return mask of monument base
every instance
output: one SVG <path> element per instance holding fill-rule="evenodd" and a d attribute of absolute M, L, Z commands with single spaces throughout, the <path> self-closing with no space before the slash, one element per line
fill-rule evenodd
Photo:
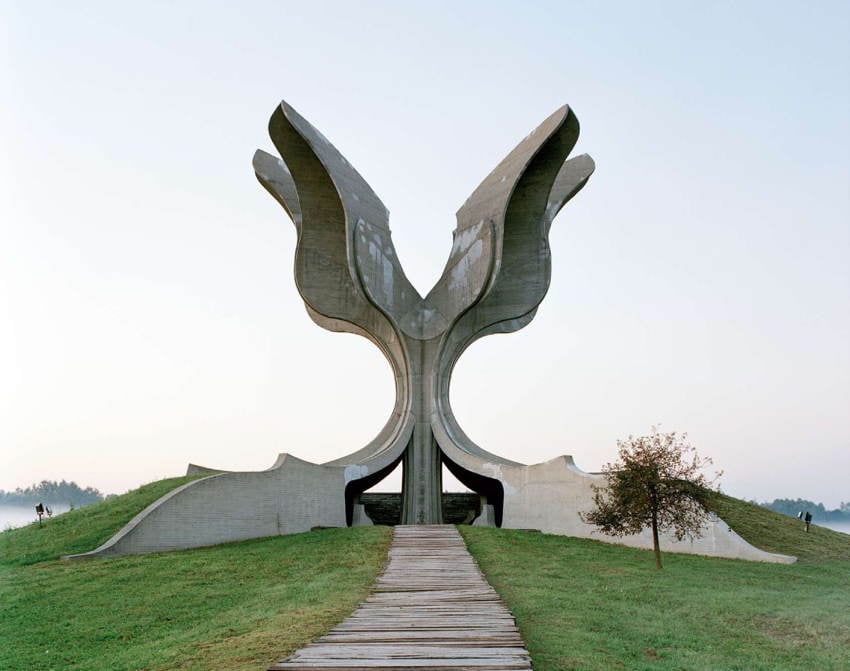
<path fill-rule="evenodd" d="M 142 511 L 108 541 L 90 552 L 68 556 L 64 559 L 84 559 L 187 549 L 255 538 L 306 532 L 316 527 L 341 527 L 373 524 L 360 500 L 346 502 L 346 466 L 313 464 L 283 453 L 269 470 L 257 472 L 226 472 L 190 465 L 186 474 L 210 474 L 169 492 Z M 653 547 L 649 529 L 638 535 L 621 538 L 609 537 L 581 520 L 579 513 L 592 508 L 593 484 L 602 482 L 604 476 L 586 473 L 576 467 L 571 456 L 564 456 L 531 466 L 484 463 L 475 464 L 475 470 L 488 472 L 488 479 L 499 483 L 503 492 L 501 501 L 482 497 L 479 514 L 470 522 L 475 525 L 538 530 L 545 533 L 585 538 L 646 549 Z M 679 541 L 667 533 L 661 536 L 661 551 L 778 563 L 793 563 L 795 558 L 763 551 L 747 543 L 717 516 L 712 515 L 701 538 Z M 479 458 L 466 455 L 465 461 Z M 467 469 L 474 464 L 460 464 Z"/>

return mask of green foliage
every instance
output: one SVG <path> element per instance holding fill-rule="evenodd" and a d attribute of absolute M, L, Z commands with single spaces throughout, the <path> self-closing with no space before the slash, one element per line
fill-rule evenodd
<path fill-rule="evenodd" d="M 707 518 L 707 507 L 711 490 L 707 487 L 712 483 L 699 471 L 712 461 L 707 458 L 700 458 L 693 447 L 686 442 L 686 435 L 658 432 L 654 427 L 650 436 L 630 437 L 624 441 L 618 441 L 618 461 L 605 465 L 603 470 L 608 479 L 605 487 L 594 486 L 594 509 L 581 514 L 584 521 L 597 526 L 604 533 L 615 536 L 639 534 L 644 528 L 651 527 L 653 534 L 653 542 L 657 567 L 661 568 L 658 534 L 663 531 L 671 531 L 678 540 L 701 535 Z"/>
<path fill-rule="evenodd" d="M 0 564 L 24 565 L 58 558 L 63 555 L 84 552 L 95 548 L 107 540 L 143 509 L 176 487 L 198 478 L 200 476 L 186 476 L 154 482 L 122 495 L 47 519 L 41 527 L 37 523 L 0 533 Z"/>
<path fill-rule="evenodd" d="M 724 496 L 720 499 L 729 519 L 746 521 L 745 527 L 735 529 L 749 541 L 764 548 L 768 539 L 776 540 L 772 551 L 806 557 L 795 565 L 765 564 L 678 554 L 667 554 L 665 571 L 658 572 L 646 561 L 648 552 L 594 541 L 520 531 L 469 527 L 460 528 L 474 557 L 514 614 L 537 671 L 636 669 L 650 671 L 787 671 L 834 670 L 850 668 L 850 536 L 819 528 L 812 533 L 777 534 L 776 524 L 796 521 Z"/>
<path fill-rule="evenodd" d="M 187 551 L 77 562 L 51 562 L 30 566 L 0 566 L 0 669 L 27 671 L 31 669 L 73 669 L 89 671 L 167 671 L 183 668 L 211 671 L 257 671 L 292 653 L 346 617 L 365 596 L 385 561 L 391 531 L 385 527 L 322 530 L 293 536 L 276 537 Z"/>
<path fill-rule="evenodd" d="M 91 487 L 82 488 L 74 482 L 64 480 L 58 481 L 43 480 L 39 483 L 23 488 L 17 488 L 13 491 L 7 492 L 0 489 L 0 504 L 17 505 L 27 505 L 41 503 L 49 505 L 62 505 L 66 504 L 72 507 L 80 507 L 101 501 L 105 498 L 100 491 Z"/>

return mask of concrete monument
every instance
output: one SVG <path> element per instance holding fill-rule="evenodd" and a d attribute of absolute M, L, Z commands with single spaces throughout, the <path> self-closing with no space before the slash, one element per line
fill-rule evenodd
<path fill-rule="evenodd" d="M 424 298 L 405 277 L 391 240 L 388 210 L 362 177 L 320 132 L 284 102 L 276 108 L 268 125 L 271 139 L 282 158 L 257 150 L 253 162 L 257 179 L 285 210 L 296 227 L 295 282 L 311 318 L 323 328 L 363 335 L 381 349 L 395 375 L 396 400 L 390 419 L 372 442 L 349 455 L 319 466 L 282 454 L 270 469 L 255 473 L 221 472 L 190 465 L 189 472 L 209 474 L 158 500 L 89 557 L 202 546 L 233 540 L 304 531 L 316 526 L 370 524 L 358 497 L 402 463 L 402 524 L 441 524 L 442 465 L 482 498 L 482 511 L 475 523 L 613 540 L 602 537 L 577 514 L 592 507 L 592 483 L 600 478 L 583 472 L 566 456 L 530 467 L 487 452 L 467 438 L 449 407 L 451 373 L 459 357 L 474 341 L 489 334 L 514 332 L 531 322 L 549 287 L 551 262 L 548 235 L 552 221 L 565 204 L 584 187 L 595 168 L 588 154 L 568 158 L 579 137 L 579 121 L 566 105 L 547 118 L 490 173 L 458 211 L 453 243 L 443 275 Z M 748 545 L 716 518 L 703 538 L 691 542 L 665 538 L 664 549 L 773 561 L 784 560 Z M 648 536 L 613 541 L 648 546 Z"/>
<path fill-rule="evenodd" d="M 387 358 L 396 376 L 396 401 L 393 415 L 375 443 L 334 463 L 353 465 L 347 485 L 351 499 L 386 475 L 401 458 L 403 465 L 402 524 L 440 524 L 441 471 L 443 462 L 467 486 L 486 495 L 500 522 L 503 496 L 498 480 L 491 477 L 491 464 L 513 464 L 472 444 L 459 427 L 449 405 L 449 385 L 453 367 L 461 354 L 475 340 L 491 333 L 515 331 L 531 321 L 550 284 L 548 233 L 553 217 L 586 183 L 595 166 L 587 154 L 566 161 L 579 136 L 578 120 L 568 107 L 560 108 L 519 144 L 485 180 L 459 210 L 452 249 L 442 277 L 424 298 L 407 279 L 392 245 L 387 209 L 362 177 L 324 137 L 284 102 L 271 117 L 270 135 L 283 160 L 258 150 L 253 163 L 259 181 L 284 207 L 298 230 L 295 270 L 296 284 L 312 318 L 322 327 L 361 334 L 376 344 Z"/>

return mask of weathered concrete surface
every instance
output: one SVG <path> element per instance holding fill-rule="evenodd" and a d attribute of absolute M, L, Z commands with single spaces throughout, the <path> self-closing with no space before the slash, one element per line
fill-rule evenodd
<path fill-rule="evenodd" d="M 388 437 L 385 450 L 357 464 L 313 464 L 282 453 L 270 469 L 258 472 L 225 472 L 189 465 L 188 474 L 213 473 L 207 477 L 182 485 L 151 504 L 104 544 L 90 552 L 65 557 L 72 559 L 103 557 L 166 551 L 213 545 L 231 541 L 308 531 L 313 528 L 371 524 L 349 485 L 354 480 L 393 469 L 400 458 L 400 445 L 406 445 L 412 432 L 412 417 L 398 426 L 399 432 Z"/>
<path fill-rule="evenodd" d="M 468 459 L 465 463 L 468 469 L 484 471 L 499 481 L 504 489 L 504 498 L 501 524 L 503 528 L 537 529 L 545 533 L 581 537 L 646 549 L 652 548 L 652 537 L 649 529 L 638 535 L 619 538 L 608 536 L 582 521 L 579 514 L 593 509 L 593 485 L 604 484 L 604 476 L 585 473 L 576 467 L 571 457 L 563 456 L 547 462 L 529 466 L 512 466 Z M 679 541 L 671 534 L 660 534 L 661 550 L 666 551 L 777 563 L 793 563 L 796 558 L 766 552 L 751 545 L 733 531 L 718 517 L 711 515 L 700 538 Z"/>
<path fill-rule="evenodd" d="M 514 148 L 458 210 L 452 248 L 442 276 L 424 299 L 406 278 L 391 241 L 388 210 L 360 175 L 318 130 L 284 102 L 275 110 L 268 125 L 271 138 L 282 159 L 258 150 L 253 158 L 256 178 L 282 206 L 296 227 L 295 280 L 310 317 L 325 329 L 361 334 L 380 348 L 393 370 L 397 397 L 390 418 L 374 440 L 356 452 L 319 466 L 284 455 L 274 467 L 261 473 L 225 473 L 192 465 L 189 471 L 212 476 L 185 486 L 152 505 L 91 556 L 176 549 L 328 526 L 371 523 L 358 496 L 386 476 L 400 461 L 403 465 L 401 524 L 440 524 L 443 465 L 483 500 L 476 523 L 600 538 L 577 514 L 591 507 L 593 477 L 578 470 L 569 456 L 529 467 L 492 454 L 475 444 L 461 430 L 449 403 L 450 382 L 455 363 L 468 346 L 485 335 L 516 331 L 531 322 L 550 285 L 551 262 L 548 235 L 553 220 L 563 206 L 585 186 L 595 167 L 589 155 L 567 158 L 578 140 L 579 123 L 567 105 L 556 111 Z M 703 539 L 688 544 L 664 538 L 665 549 L 771 561 L 781 560 L 748 546 L 718 520 Z M 625 538 L 625 542 L 648 547 L 648 536 Z"/>
<path fill-rule="evenodd" d="M 141 512 L 117 534 L 96 550 L 66 558 L 79 559 L 176 550 L 260 537 L 302 532 L 318 527 L 372 524 L 360 503 L 349 504 L 352 520 L 346 520 L 346 467 L 311 464 L 288 455 L 282 455 L 268 471 L 240 473 L 220 472 L 182 486 L 166 495 Z M 571 457 L 564 456 L 545 463 L 528 466 L 467 462 L 468 467 L 477 467 L 499 482 L 504 489 L 501 527 L 506 528 L 537 529 L 546 533 L 582 537 L 641 548 L 652 548 L 650 531 L 620 539 L 605 536 L 579 518 L 579 513 L 592 507 L 592 485 L 601 483 L 603 477 L 582 472 L 574 465 Z M 765 552 L 747 543 L 718 518 L 712 517 L 703 536 L 692 541 L 678 541 L 668 533 L 661 536 L 661 550 L 777 563 L 791 563 L 795 558 Z M 486 505 L 473 524 L 488 526 L 496 525 L 494 505 Z M 196 473 L 206 470 L 193 466 L 190 471 Z"/>
<path fill-rule="evenodd" d="M 345 526 L 344 480 L 341 469 L 321 467 L 286 456 L 279 465 L 265 472 L 251 473 L 221 473 L 183 485 L 155 502 L 138 515 L 116 535 L 94 551 L 70 558 L 100 557 L 174 550 L 246 539 L 309 531 L 313 526 Z"/>
<path fill-rule="evenodd" d="M 566 105 L 555 112 L 517 146 L 482 183 L 459 210 L 453 245 L 443 275 L 424 299 L 405 277 L 391 239 L 387 210 L 365 181 L 323 135 L 284 102 L 274 111 L 269 126 L 270 135 L 282 159 L 258 150 L 253 161 L 257 178 L 290 215 L 298 234 L 295 265 L 296 284 L 312 318 L 322 327 L 364 335 L 380 348 L 396 373 L 396 420 L 408 412 L 414 416 L 413 435 L 403 451 L 403 524 L 440 524 L 441 453 L 435 438 L 434 423 L 443 424 L 450 434 L 461 435 L 449 408 L 448 391 L 452 370 L 460 354 L 477 338 L 492 333 L 513 331 L 529 323 L 548 289 L 550 277 L 549 228 L 556 213 L 585 185 L 595 166 L 587 155 L 566 160 L 579 136 L 578 120 Z M 488 458 L 496 458 L 460 439 L 458 448 Z M 367 448 L 337 461 L 356 462 L 372 452 Z"/>

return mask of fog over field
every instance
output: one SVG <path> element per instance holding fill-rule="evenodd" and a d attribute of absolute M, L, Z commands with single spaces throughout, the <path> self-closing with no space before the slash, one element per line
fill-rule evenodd
<path fill-rule="evenodd" d="M 0 504 L 0 532 L 9 528 L 15 528 L 39 521 L 34 506 L 16 506 Z M 69 506 L 55 505 L 50 507 L 54 516 L 61 514 L 69 510 Z M 45 515 L 44 520 L 49 522 L 49 518 Z"/>

